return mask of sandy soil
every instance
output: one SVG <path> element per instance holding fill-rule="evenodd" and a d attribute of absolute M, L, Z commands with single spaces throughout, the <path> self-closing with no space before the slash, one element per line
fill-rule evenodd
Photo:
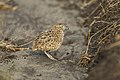
<path fill-rule="evenodd" d="M 58 62 L 52 61 L 48 59 L 46 55 L 44 55 L 44 53 L 39 51 L 33 52 L 29 50 L 27 51 L 21 51 L 9 54 L 17 55 L 18 57 L 7 64 L 3 63 L 0 63 L 0 80 L 84 80 L 84 78 L 88 76 L 83 69 L 75 64 L 79 61 L 80 55 L 85 48 L 86 48 L 85 43 L 85 36 L 83 36 L 87 34 L 87 28 L 83 28 L 82 25 L 83 19 L 78 15 L 81 14 L 79 10 L 75 8 L 69 8 L 67 9 L 62 7 L 66 6 L 67 2 L 63 2 L 55 0 L 16 0 L 14 1 L 18 4 L 18 8 L 17 10 L 13 12 L 9 11 L 5 12 L 1 12 L 1 15 L 5 16 L 4 17 L 4 23 L 2 27 L 1 26 L 1 30 L 4 34 L 0 36 L 1 40 L 3 37 L 7 38 L 14 43 L 18 44 L 19 45 L 26 43 L 33 39 L 41 32 L 45 30 L 50 28 L 52 26 L 57 23 L 62 23 L 66 25 L 69 29 L 70 30 L 65 31 L 65 37 L 62 45 L 59 50 L 51 53 L 51 55 L 58 58 L 62 57 L 62 61 Z M 33 54 L 25 59 L 20 55 L 30 55 L 28 54 Z M 8 54 L 10 53 L 8 52 L 2 52 L 1 50 L 0 54 Z M 31 47 L 31 44 L 27 46 L 27 47 Z M 68 0 L 71 2 L 72 4 L 72 0 Z"/>

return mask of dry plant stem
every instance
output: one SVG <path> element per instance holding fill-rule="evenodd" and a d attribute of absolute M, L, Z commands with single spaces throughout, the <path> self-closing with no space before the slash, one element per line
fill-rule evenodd
<path fill-rule="evenodd" d="M 95 12 L 96 11 L 97 11 L 100 6 L 100 5 L 96 7 L 94 11 L 91 12 L 91 13 L 88 17 L 92 16 Z"/>
<path fill-rule="evenodd" d="M 102 9 L 103 13 L 105 13 L 105 10 L 101 3 L 100 4 L 100 5 Z"/>
<path fill-rule="evenodd" d="M 95 21 L 95 23 L 101 23 L 112 24 L 112 22 L 109 22 L 101 20 L 102 21 Z"/>
<path fill-rule="evenodd" d="M 117 24 L 117 21 L 116 23 L 112 25 L 104 31 L 105 32 L 101 34 L 98 39 L 101 39 L 99 38 L 107 33 L 107 32 L 111 32 L 111 33 L 118 27 L 120 26 L 115 24 Z M 103 38 L 100 40 L 98 44 L 101 44 L 102 41 L 106 39 L 106 38 L 110 36 L 110 34 L 107 35 Z M 109 26 L 109 25 L 108 24 L 108 26 Z M 113 28 L 112 29 L 112 27 L 113 27 Z"/>
<path fill-rule="evenodd" d="M 99 52 L 101 47 L 99 47 L 95 53 L 94 58 L 91 62 L 92 63 L 88 66 L 91 67 L 93 65 L 97 57 L 96 57 L 98 53 Z"/>
<path fill-rule="evenodd" d="M 103 12 L 105 12 L 105 10 L 102 5 L 101 6 L 101 2 L 95 9 L 95 11 L 94 9 L 88 17 L 92 16 L 100 7 L 103 9 L 104 9 Z M 101 18 L 97 16 L 98 17 L 93 17 L 96 18 Z"/>
<path fill-rule="evenodd" d="M 30 41 L 21 45 L 18 46 L 21 47 L 22 47 L 27 45 L 33 42 L 33 40 Z"/>
<path fill-rule="evenodd" d="M 14 47 L 4 46 L 0 46 L 2 48 L 9 51 L 15 51 L 13 52 L 18 51 L 30 50 L 28 49 L 30 48 L 24 48 Z"/>
<path fill-rule="evenodd" d="M 110 34 L 106 35 L 105 37 L 100 40 L 98 44 L 101 44 L 106 38 L 110 36 Z"/>
<path fill-rule="evenodd" d="M 20 51 L 29 50 L 29 48 L 19 48 L 16 47 L 12 48 L 8 48 L 8 50 L 15 51 Z"/>
<path fill-rule="evenodd" d="M 80 61 L 78 62 L 78 65 L 80 62 L 81 64 L 87 65 L 91 59 L 90 59 L 91 55 L 88 54 L 89 47 L 90 43 L 93 37 L 102 31 L 102 30 L 106 29 L 107 27 L 105 27 L 94 34 L 90 37 L 90 29 L 88 34 L 88 38 L 89 40 L 88 40 L 88 45 L 87 45 L 87 48 L 84 54 L 83 54 L 83 56 L 82 56 L 82 62 Z M 97 53 L 95 55 L 97 55 Z M 97 51 L 98 52 L 99 50 Z M 90 38 L 89 37 L 90 37 Z M 87 59 L 87 60 L 86 60 Z"/>
<path fill-rule="evenodd" d="M 92 38 L 103 30 L 107 28 L 108 27 L 104 27 L 104 28 L 100 30 L 94 34 L 89 38 L 87 48 L 85 54 L 88 54 L 89 46 L 92 39 Z"/>
<path fill-rule="evenodd" d="M 97 0 L 90 0 L 89 2 L 86 0 L 84 0 L 83 5 L 84 3 L 84 7 L 85 7 L 95 2 Z"/>
<path fill-rule="evenodd" d="M 14 45 L 9 42 L 4 41 L 0 41 L 0 48 L 10 51 L 19 51 L 28 50 L 30 48 L 23 48 L 19 47 L 16 45 Z"/>
<path fill-rule="evenodd" d="M 112 4 L 108 7 L 113 7 L 118 4 L 120 3 L 120 1 L 118 0 L 119 1 L 114 3 L 116 4 Z"/>

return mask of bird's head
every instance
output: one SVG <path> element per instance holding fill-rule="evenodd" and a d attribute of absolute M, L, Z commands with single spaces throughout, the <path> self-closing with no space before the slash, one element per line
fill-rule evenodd
<path fill-rule="evenodd" d="M 56 26 L 55 24 L 53 28 L 56 30 L 60 30 L 64 31 L 65 30 L 65 26 L 62 24 L 56 24 Z"/>

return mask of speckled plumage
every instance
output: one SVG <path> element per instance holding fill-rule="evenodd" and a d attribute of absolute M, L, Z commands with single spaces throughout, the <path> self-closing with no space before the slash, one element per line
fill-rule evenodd
<path fill-rule="evenodd" d="M 65 28 L 64 25 L 60 24 L 56 24 L 58 25 L 54 25 L 50 30 L 43 32 L 33 41 L 33 45 L 32 49 L 33 51 L 37 50 L 41 50 L 45 52 L 48 51 L 46 52 L 50 51 L 54 51 L 58 49 L 61 45 L 63 41 L 64 36 L 64 32 L 63 32 Z M 48 55 L 48 54 L 46 55 L 50 58 Z"/>

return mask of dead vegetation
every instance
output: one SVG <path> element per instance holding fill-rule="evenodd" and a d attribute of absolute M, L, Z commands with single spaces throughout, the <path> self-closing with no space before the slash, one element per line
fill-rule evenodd
<path fill-rule="evenodd" d="M 29 49 L 27 48 L 20 48 L 15 44 L 13 44 L 9 41 L 3 39 L 1 40 L 0 41 L 0 50 L 3 51 L 13 52 L 23 50 Z M 12 5 L 11 1 L 0 1 L 0 9 L 1 13 L 3 11 L 15 11 L 18 7 L 16 5 Z M 11 54 L 7 55 L 0 55 L 0 62 L 8 62 L 12 60 L 14 57 L 15 59 L 15 55 L 9 55 Z M 0 14 L 0 34 L 2 37 L 3 38 L 4 38 L 2 29 L 3 27 L 4 21 L 3 23 L 5 15 L 4 14 Z"/>
<path fill-rule="evenodd" d="M 16 43 L 16 45 L 11 43 L 7 41 L 0 41 L 0 47 L 3 51 L 7 51 L 5 50 L 10 51 L 14 51 L 12 52 L 19 51 L 28 50 L 30 48 L 25 48 L 19 47 Z"/>
<path fill-rule="evenodd" d="M 111 44 L 114 44 L 115 47 L 116 44 L 119 45 L 117 41 L 119 40 L 120 26 L 120 14 L 119 16 L 120 8 L 120 1 L 118 0 L 104 0 L 100 2 L 98 6 L 94 9 L 86 20 L 88 21 L 86 23 L 85 21 L 85 26 L 89 27 L 90 29 L 88 33 L 88 43 L 87 48 L 85 53 L 83 53 L 84 57 L 82 55 L 81 60 L 81 65 L 85 66 L 89 64 L 89 68 L 90 67 L 94 64 L 94 60 L 95 62 L 97 55 L 98 57 L 98 53 L 102 50 L 108 49 L 112 46 L 108 46 Z M 90 58 L 91 56 L 95 56 L 94 57 Z M 114 43 L 115 42 L 117 43 Z"/>

